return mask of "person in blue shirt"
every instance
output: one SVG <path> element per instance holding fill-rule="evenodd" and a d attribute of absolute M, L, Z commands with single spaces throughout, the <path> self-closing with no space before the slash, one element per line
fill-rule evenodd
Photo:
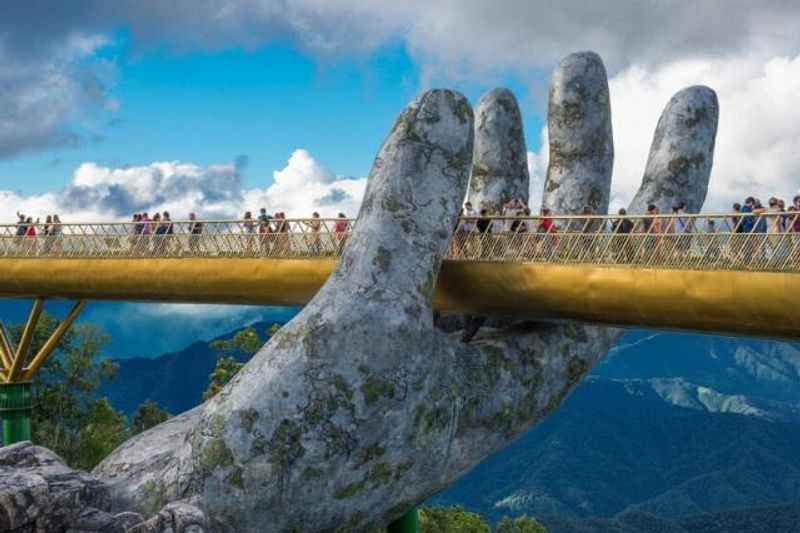
<path fill-rule="evenodd" d="M 753 213 L 753 209 L 755 205 L 755 199 L 752 197 L 748 197 L 742 207 L 740 212 L 744 215 L 741 219 L 738 229 L 738 232 L 743 233 L 748 233 L 752 232 L 755 225 L 755 216 L 747 216 L 748 213 Z"/>

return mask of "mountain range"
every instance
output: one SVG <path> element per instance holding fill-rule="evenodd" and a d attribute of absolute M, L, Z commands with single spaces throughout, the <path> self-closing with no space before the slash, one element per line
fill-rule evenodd
<path fill-rule="evenodd" d="M 461 505 L 494 521 L 507 515 L 533 515 L 553 532 L 650 531 L 758 531 L 749 521 L 763 525 L 800 522 L 800 376 L 800 345 L 783 342 L 645 331 L 630 331 L 556 412 L 505 449 L 483 462 L 443 493 L 431 498 L 430 504 Z M 198 341 L 180 351 L 156 357 L 119 360 L 119 378 L 102 390 L 116 407 L 129 413 L 144 399 L 154 400 L 175 414 L 199 404 L 217 356 L 206 341 Z M 253 324 L 262 335 L 272 322 Z M 247 360 L 247 354 L 235 354 L 239 360 Z"/>

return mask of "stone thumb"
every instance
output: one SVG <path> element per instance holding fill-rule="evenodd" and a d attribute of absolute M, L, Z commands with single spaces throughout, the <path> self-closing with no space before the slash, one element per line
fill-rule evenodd
<path fill-rule="evenodd" d="M 347 295 L 347 306 L 358 306 L 367 313 L 380 308 L 382 315 L 393 308 L 416 309 L 415 316 L 432 315 L 431 304 L 439 269 L 457 219 L 460 205 L 465 195 L 473 149 L 473 113 L 467 100 L 460 94 L 447 90 L 431 90 L 420 95 L 401 113 L 375 159 L 368 180 L 366 192 L 354 231 L 349 238 L 338 266 L 316 298 L 342 301 L 341 296 Z"/>

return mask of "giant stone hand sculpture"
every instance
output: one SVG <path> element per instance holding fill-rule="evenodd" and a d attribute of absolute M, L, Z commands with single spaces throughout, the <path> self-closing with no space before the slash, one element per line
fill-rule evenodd
<path fill-rule="evenodd" d="M 558 326 L 524 323 L 487 331 L 467 345 L 433 327 L 431 304 L 439 268 L 466 191 L 473 150 L 473 114 L 466 100 L 455 92 L 440 90 L 425 92 L 401 114 L 374 161 L 357 226 L 333 275 L 305 309 L 275 335 L 220 394 L 203 405 L 126 442 L 94 471 L 113 488 L 118 505 L 153 514 L 167 502 L 190 499 L 203 508 L 218 531 L 365 531 L 386 524 L 442 489 L 552 411 L 611 346 L 618 333 L 607 328 L 575 325 Z M 604 174 L 574 176 L 562 174 L 560 206 L 582 203 L 586 187 L 595 187 L 606 200 L 611 177 Z M 655 180 L 676 180 L 674 175 L 654 172 Z"/>

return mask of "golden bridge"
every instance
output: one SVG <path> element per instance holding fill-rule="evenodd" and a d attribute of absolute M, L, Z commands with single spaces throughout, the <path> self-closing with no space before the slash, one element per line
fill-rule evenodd
<path fill-rule="evenodd" d="M 460 220 L 440 273 L 434 304 L 439 311 L 486 315 L 510 315 L 540 320 L 573 320 L 608 324 L 800 339 L 800 321 L 796 312 L 800 294 L 800 233 L 793 232 L 794 220 L 784 220 L 785 232 L 760 233 L 740 231 L 744 216 L 720 215 L 627 216 L 623 225 L 617 216 L 565 216 Z M 319 218 L 269 221 L 210 221 L 194 222 L 61 224 L 46 232 L 40 224 L 35 235 L 19 235 L 19 225 L 0 226 L 0 297 L 14 298 L 214 303 L 295 306 L 309 301 L 331 273 L 356 220 Z M 770 219 L 762 227 L 776 224 Z"/>
<path fill-rule="evenodd" d="M 798 214 L 706 215 L 602 217 L 596 216 L 460 219 L 439 274 L 433 306 L 440 311 L 487 316 L 496 315 L 545 321 L 579 321 L 603 324 L 800 339 L 800 319 L 796 316 L 800 294 L 800 232 L 795 231 Z M 306 304 L 330 276 L 356 222 L 352 219 L 245 221 L 201 221 L 0 226 L 0 298 L 33 298 L 30 316 L 18 339 L 12 338 L 0 322 L 0 404 L 4 444 L 30 439 L 31 379 L 53 352 L 88 300 L 227 303 L 294 306 Z M 78 301 L 35 355 L 29 353 L 35 328 L 47 298 Z"/>

